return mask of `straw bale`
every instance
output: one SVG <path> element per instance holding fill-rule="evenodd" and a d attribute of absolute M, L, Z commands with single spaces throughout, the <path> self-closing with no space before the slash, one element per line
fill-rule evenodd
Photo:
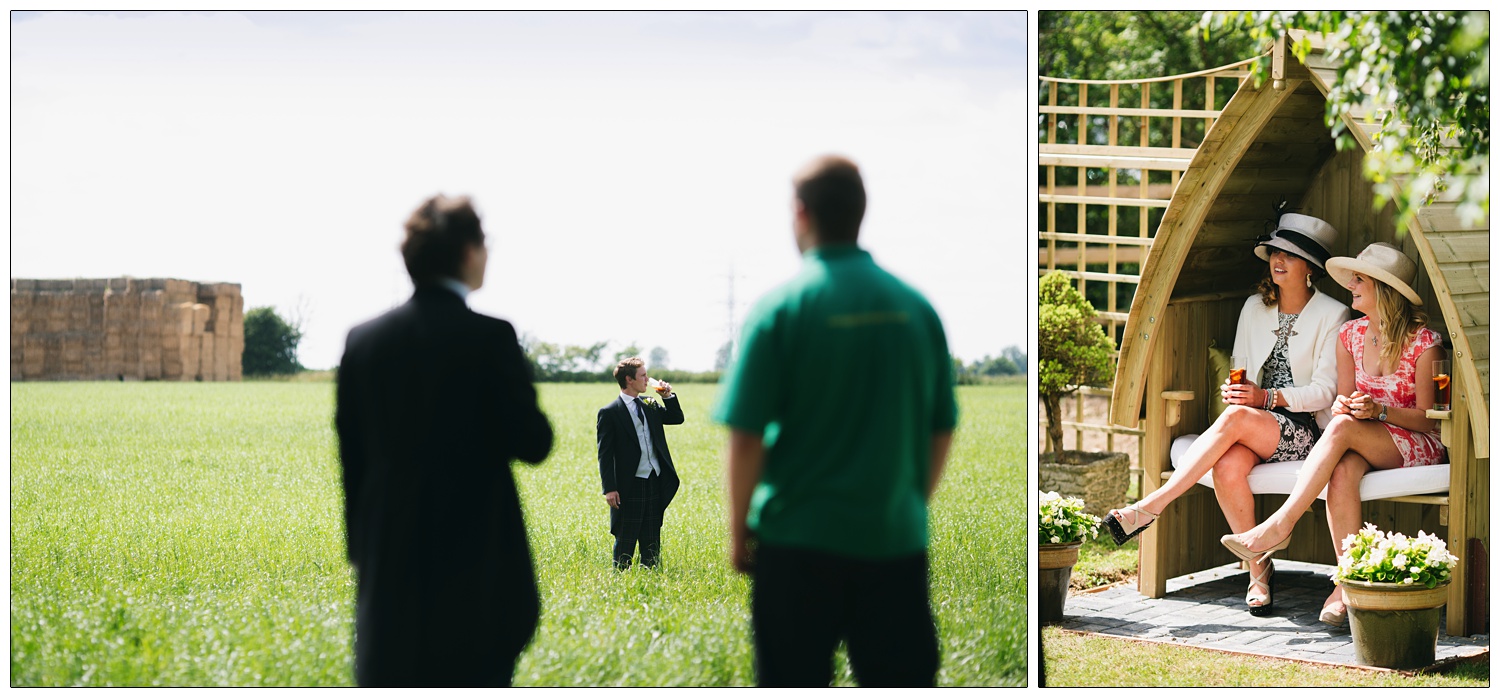
<path fill-rule="evenodd" d="M 198 379 L 200 361 L 199 357 L 201 348 L 197 342 L 187 341 L 179 353 L 180 365 L 178 379 L 184 381 L 192 381 Z"/>
<path fill-rule="evenodd" d="M 215 348 L 215 338 L 213 334 L 203 334 L 198 337 L 200 365 L 198 374 L 201 380 L 214 380 L 216 375 Z"/>
<path fill-rule="evenodd" d="M 212 339 L 213 373 L 214 379 L 219 381 L 228 380 L 229 368 L 230 340 L 228 336 L 214 334 L 204 336 Z"/>
<path fill-rule="evenodd" d="M 143 346 L 140 357 L 141 375 L 144 380 L 156 380 L 162 378 L 162 352 L 158 349 L 153 348 L 149 346 Z"/>

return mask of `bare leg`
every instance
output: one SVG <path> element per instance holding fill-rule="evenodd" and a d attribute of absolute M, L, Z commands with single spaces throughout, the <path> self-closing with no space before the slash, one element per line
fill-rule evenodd
<path fill-rule="evenodd" d="M 1361 498 L 1359 490 L 1362 478 L 1371 467 L 1367 460 L 1357 453 L 1347 452 L 1337 464 L 1329 481 L 1327 495 L 1327 517 L 1336 554 L 1343 555 L 1343 542 L 1346 537 L 1357 532 L 1363 523 Z M 1341 587 L 1336 587 L 1325 602 L 1324 607 L 1346 603 Z"/>
<path fill-rule="evenodd" d="M 1232 531 L 1236 533 L 1247 531 L 1256 525 L 1254 513 L 1254 497 L 1248 482 L 1248 476 L 1252 468 L 1262 462 L 1261 457 L 1245 446 L 1236 444 L 1227 451 L 1213 468 L 1214 493 Z"/>
<path fill-rule="evenodd" d="M 1243 445 L 1237 444 L 1228 450 L 1213 468 L 1214 493 L 1232 531 L 1236 533 L 1243 533 L 1256 525 L 1254 506 L 1254 495 L 1248 483 L 1248 476 L 1252 468 L 1262 462 L 1262 458 Z M 1252 580 L 1262 576 L 1271 563 L 1267 561 L 1251 561 L 1247 563 Z M 1252 585 L 1251 591 L 1270 592 L 1262 585 Z"/>
<path fill-rule="evenodd" d="M 1261 459 L 1268 457 L 1274 452 L 1279 440 L 1279 425 L 1269 412 L 1240 405 L 1231 405 L 1204 434 L 1197 439 L 1185 454 L 1180 465 L 1163 485 L 1140 500 L 1137 506 L 1153 514 L 1160 514 L 1166 506 L 1189 489 L 1234 446 L 1241 445 Z"/>
<path fill-rule="evenodd" d="M 1240 541 L 1252 551 L 1266 550 L 1279 543 L 1289 536 L 1297 520 L 1331 479 L 1334 469 L 1347 453 L 1351 451 L 1361 456 L 1373 467 L 1398 467 L 1402 460 L 1401 455 L 1383 424 L 1374 421 L 1360 420 L 1343 414 L 1335 417 L 1313 448 L 1287 501 L 1264 522 L 1239 537 Z"/>

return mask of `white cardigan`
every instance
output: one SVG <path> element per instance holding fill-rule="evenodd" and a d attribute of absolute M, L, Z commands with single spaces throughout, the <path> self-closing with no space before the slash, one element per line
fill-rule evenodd
<path fill-rule="evenodd" d="M 1340 326 L 1352 318 L 1348 306 L 1316 290 L 1299 315 L 1287 344 L 1287 358 L 1293 374 L 1293 387 L 1278 390 L 1291 411 L 1315 413 L 1315 419 L 1320 428 L 1326 427 L 1332 416 L 1330 408 L 1337 393 L 1337 373 L 1336 350 Z M 1258 293 L 1247 299 L 1239 317 L 1232 354 L 1247 357 L 1247 378 L 1258 386 L 1261 382 L 1259 373 L 1274 346 L 1279 322 L 1277 306 L 1265 306 Z"/>

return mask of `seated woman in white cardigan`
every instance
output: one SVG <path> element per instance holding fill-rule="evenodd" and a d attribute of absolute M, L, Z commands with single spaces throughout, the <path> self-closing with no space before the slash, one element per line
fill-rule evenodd
<path fill-rule="evenodd" d="M 1192 487 L 1209 469 L 1213 469 L 1216 496 L 1232 531 L 1243 532 L 1255 527 L 1254 498 L 1248 483 L 1249 470 L 1260 463 L 1304 460 L 1330 418 L 1337 385 L 1336 346 L 1338 328 L 1351 317 L 1346 305 L 1314 289 L 1313 282 L 1320 278 L 1339 234 L 1326 222 L 1308 215 L 1282 214 L 1277 230 L 1256 244 L 1255 254 L 1269 262 L 1267 277 L 1262 281 L 1258 294 L 1247 299 L 1239 317 L 1232 353 L 1249 359 L 1244 384 L 1228 381 L 1220 387 L 1221 399 L 1230 406 L 1186 452 L 1168 481 L 1133 505 L 1109 512 L 1104 520 L 1117 544 L 1122 544 L 1151 524 L 1169 503 Z M 1252 615 L 1265 615 L 1272 607 L 1272 563 L 1268 560 L 1252 560 L 1246 603 Z"/>
<path fill-rule="evenodd" d="M 1339 394 L 1332 411 L 1336 415 L 1300 470 L 1297 482 L 1285 503 L 1261 524 L 1241 534 L 1225 536 L 1221 542 L 1243 560 L 1261 560 L 1288 545 L 1293 526 L 1326 484 L 1328 519 L 1335 550 L 1342 555 L 1345 539 L 1358 531 L 1362 521 L 1360 481 L 1369 470 L 1429 465 L 1447 462 L 1447 453 L 1439 438 L 1437 423 L 1424 414 L 1433 406 L 1436 391 L 1432 378 L 1432 362 L 1445 357 L 1439 334 L 1425 326 L 1426 317 L 1417 307 L 1423 303 L 1413 287 L 1417 264 L 1393 246 L 1375 242 L 1354 258 L 1338 257 L 1328 260 L 1329 274 L 1352 291 L 1352 307 L 1367 316 L 1347 323 L 1340 330 L 1337 357 Z M 1336 626 L 1346 623 L 1346 601 L 1341 587 L 1336 587 L 1325 603 L 1319 620 Z"/>

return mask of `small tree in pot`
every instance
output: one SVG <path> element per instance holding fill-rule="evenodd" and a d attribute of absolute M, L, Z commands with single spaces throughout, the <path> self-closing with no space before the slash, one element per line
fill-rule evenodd
<path fill-rule="evenodd" d="M 1084 385 L 1100 385 L 1113 380 L 1113 370 L 1109 360 L 1114 345 L 1096 319 L 1097 313 L 1068 277 L 1054 270 L 1039 281 L 1038 336 L 1039 355 L 1038 374 L 1039 393 L 1048 421 L 1048 449 L 1056 453 L 1062 450 L 1062 433 L 1061 399 Z"/>
<path fill-rule="evenodd" d="M 1114 379 L 1110 359 L 1113 343 L 1096 321 L 1096 312 L 1068 277 L 1056 271 L 1042 277 L 1039 284 L 1038 342 L 1040 355 L 1038 366 L 1039 395 L 1047 417 L 1048 451 L 1039 460 L 1039 484 L 1042 488 L 1082 497 L 1100 514 L 1124 503 L 1129 477 L 1129 455 L 1121 453 L 1090 453 L 1062 450 L 1062 427 L 1061 399 L 1084 385 L 1101 385 Z"/>

